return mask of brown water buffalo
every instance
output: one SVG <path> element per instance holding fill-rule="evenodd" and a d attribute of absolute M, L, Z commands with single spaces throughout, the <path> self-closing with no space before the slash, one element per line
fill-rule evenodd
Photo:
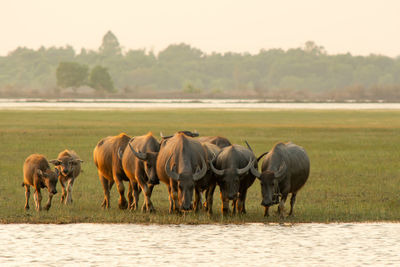
<path fill-rule="evenodd" d="M 221 149 L 228 146 L 232 145 L 230 141 L 227 138 L 219 136 L 203 136 L 205 137 L 201 137 L 197 138 L 197 140 L 203 143 L 206 142 L 214 144 L 221 148 Z"/>
<path fill-rule="evenodd" d="M 131 184 L 129 184 L 128 203 L 124 195 L 125 189 L 123 181 L 129 181 L 129 179 L 126 175 L 123 169 L 121 160 L 118 154 L 118 150 L 124 151 L 131 138 L 124 133 L 122 133 L 116 136 L 111 136 L 101 139 L 96 146 L 93 152 L 94 162 L 98 170 L 99 177 L 103 187 L 104 193 L 104 200 L 101 207 L 109 208 L 110 190 L 115 181 L 120 196 L 118 204 L 120 209 L 125 209 L 132 204 L 133 199 L 132 194 L 133 189 Z"/>
<path fill-rule="evenodd" d="M 220 188 L 220 193 L 222 204 L 222 214 L 229 214 L 229 201 L 232 200 L 233 209 L 233 213 L 235 213 L 237 208 L 239 213 L 246 213 L 245 204 L 246 196 L 248 188 L 252 185 L 256 177 L 260 175 L 257 169 L 257 162 L 254 153 L 249 149 L 236 144 L 223 148 L 216 158 L 214 167 L 213 161 L 209 163 L 213 171 L 217 176 L 217 183 Z"/>
<path fill-rule="evenodd" d="M 186 211 L 191 210 L 193 206 L 192 203 L 193 191 L 197 182 L 203 178 L 207 171 L 207 167 L 206 163 L 207 159 L 206 151 L 199 141 L 182 133 L 177 133 L 166 142 L 164 146 L 161 146 L 157 161 L 157 174 L 160 180 L 167 185 L 169 194 L 170 208 L 170 213 L 181 210 Z M 199 206 L 197 202 L 195 207 Z"/>
<path fill-rule="evenodd" d="M 156 165 L 158 153 L 160 149 L 160 144 L 150 131 L 147 135 L 135 137 L 129 142 L 124 151 L 122 157 L 122 166 L 125 173 L 130 180 L 132 186 L 134 191 L 133 192 L 134 200 L 131 207 L 133 210 L 137 209 L 140 191 L 137 185 L 139 185 L 144 194 L 145 201 L 142 210 L 151 212 L 155 211 L 150 198 L 155 184 L 159 184 L 159 180 L 156 171 Z"/>
<path fill-rule="evenodd" d="M 265 153 L 258 158 L 259 161 L 265 154 L 267 154 L 262 164 L 262 173 L 260 178 L 262 197 L 262 205 L 265 207 L 264 216 L 270 216 L 268 211 L 270 206 L 279 203 L 278 212 L 281 218 L 283 217 L 284 205 L 288 195 L 290 192 L 292 194 L 290 202 L 291 207 L 290 210 L 289 215 L 293 215 L 293 208 L 296 198 L 297 192 L 300 190 L 307 180 L 310 172 L 310 162 L 307 154 L 303 148 L 290 142 L 288 143 L 277 143 L 270 152 Z M 279 196 L 281 196 L 281 200 L 279 202 Z"/>
<path fill-rule="evenodd" d="M 81 163 L 84 163 L 75 152 L 67 149 L 59 153 L 58 157 L 54 160 L 50 160 L 49 162 L 55 165 L 59 172 L 58 178 L 62 187 L 62 191 L 61 202 L 67 204 L 72 203 L 72 188 L 75 180 L 80 173 L 81 169 Z"/>
<path fill-rule="evenodd" d="M 36 210 L 39 211 L 42 209 L 41 206 L 42 197 L 41 192 L 41 188 L 47 188 L 49 193 L 49 198 L 45 208 L 47 210 L 51 207 L 51 203 L 53 195 L 57 193 L 56 186 L 57 182 L 58 170 L 52 171 L 47 160 L 44 155 L 37 154 L 33 154 L 28 156 L 24 163 L 23 168 L 24 180 L 22 184 L 25 188 L 25 195 L 26 199 L 25 206 L 25 210 L 29 210 L 30 186 L 33 186 L 35 189 L 34 197 Z"/>

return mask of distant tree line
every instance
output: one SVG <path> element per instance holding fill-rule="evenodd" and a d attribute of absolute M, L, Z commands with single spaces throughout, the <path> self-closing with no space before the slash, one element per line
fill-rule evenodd
<path fill-rule="evenodd" d="M 123 51 L 115 35 L 110 31 L 105 34 L 101 45 L 97 51 L 82 49 L 78 54 L 71 46 L 43 48 L 36 50 L 21 47 L 0 58 L 0 96 L 22 96 L 26 94 L 58 95 L 68 88 L 75 94 L 83 94 L 84 87 L 94 88 L 93 94 L 99 93 L 132 97 L 143 96 L 175 97 L 179 96 L 230 97 L 245 97 L 301 100 L 326 99 L 340 100 L 344 99 L 400 101 L 400 57 L 394 58 L 379 55 L 357 56 L 348 54 L 328 55 L 324 48 L 310 41 L 302 47 L 288 50 L 277 49 L 261 50 L 258 54 L 240 53 L 215 53 L 207 54 L 198 49 L 184 43 L 171 45 L 157 54 L 151 51 L 141 50 L 133 50 Z"/>

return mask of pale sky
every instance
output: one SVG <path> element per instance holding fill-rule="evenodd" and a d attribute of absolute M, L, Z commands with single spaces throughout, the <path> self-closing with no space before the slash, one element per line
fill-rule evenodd
<path fill-rule="evenodd" d="M 184 42 L 207 53 L 216 52 L 243 52 L 258 53 L 260 49 L 280 48 L 285 49 L 301 47 L 307 41 L 311 40 L 324 47 L 329 54 L 345 53 L 349 52 L 355 55 L 381 54 L 393 57 L 400 56 L 400 0 L 394 0 L 263 0 L 203 0 L 199 1 L 181 0 L 116 0 L 110 1 L 92 0 L 0 0 L 0 55 L 4 56 L 19 46 L 37 49 L 42 45 L 46 47 L 72 45 L 78 53 L 82 47 L 97 50 L 105 33 L 110 30 L 114 33 L 125 50 L 134 49 L 154 50 L 156 53 L 169 45 Z"/>

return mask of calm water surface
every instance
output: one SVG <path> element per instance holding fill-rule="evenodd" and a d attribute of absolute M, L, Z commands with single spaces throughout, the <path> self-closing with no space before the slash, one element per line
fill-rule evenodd
<path fill-rule="evenodd" d="M 0 266 L 130 266 L 141 264 L 148 266 L 231 266 L 300 266 L 310 265 L 327 266 L 361 266 L 370 265 L 374 266 L 389 265 L 400 266 L 400 224 L 378 223 L 376 224 L 312 224 L 278 225 L 251 224 L 243 225 L 156 225 L 114 224 L 84 224 L 52 225 L 22 224 L 0 225 Z"/>
<path fill-rule="evenodd" d="M 37 110 L 49 110 L 90 109 L 94 110 L 115 109 L 143 109 L 186 108 L 201 108 L 224 109 L 312 109 L 343 110 L 356 110 L 383 109 L 400 110 L 400 103 L 355 103 L 351 102 L 347 103 L 285 103 L 261 102 L 257 100 L 223 99 L 202 99 L 198 100 L 194 99 L 0 99 L 0 109 L 14 109 Z"/>

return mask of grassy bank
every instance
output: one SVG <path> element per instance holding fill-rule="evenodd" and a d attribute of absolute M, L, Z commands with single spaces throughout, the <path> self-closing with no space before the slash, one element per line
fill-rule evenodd
<path fill-rule="evenodd" d="M 255 222 L 277 222 L 276 207 L 272 208 L 272 217 L 263 218 L 263 209 L 260 205 L 261 200 L 259 182 L 255 182 L 249 190 L 246 204 L 248 213 L 242 216 L 221 217 L 218 189 L 214 196 L 214 214 L 211 218 L 205 214 L 168 215 L 168 195 L 164 183 L 154 189 L 153 200 L 157 214 L 147 214 L 119 210 L 117 206 L 118 194 L 114 186 L 111 195 L 111 210 L 104 211 L 100 207 L 103 197 L 103 193 L 92 158 L 92 150 L 100 138 L 125 132 L 131 136 L 144 134 L 151 130 L 156 136 L 161 131 L 165 134 L 171 134 L 177 130 L 198 130 L 201 135 L 224 135 L 234 143 L 243 144 L 246 139 L 258 155 L 268 150 L 278 141 L 292 141 L 304 147 L 308 153 L 311 161 L 311 174 L 308 182 L 298 194 L 294 218 L 286 218 L 287 222 L 350 222 L 373 221 L 400 221 L 400 111 L 259 111 L 167 110 L 149 111 L 138 110 L 134 111 L 0 111 L 0 223 L 66 223 L 85 222 L 108 223 L 232 223 Z M 68 207 L 60 204 L 60 194 L 55 195 L 51 211 L 38 213 L 34 210 L 33 199 L 31 195 L 31 211 L 24 212 L 24 189 L 21 185 L 22 179 L 22 166 L 26 157 L 33 153 L 45 154 L 49 160 L 55 157 L 64 148 L 74 149 L 84 161 L 83 171 L 75 183 L 73 195 L 74 203 Z M 47 201 L 47 192 L 43 192 L 43 201 Z M 144 199 L 141 194 L 140 205 Z M 62 188 L 57 184 L 59 193 Z"/>

